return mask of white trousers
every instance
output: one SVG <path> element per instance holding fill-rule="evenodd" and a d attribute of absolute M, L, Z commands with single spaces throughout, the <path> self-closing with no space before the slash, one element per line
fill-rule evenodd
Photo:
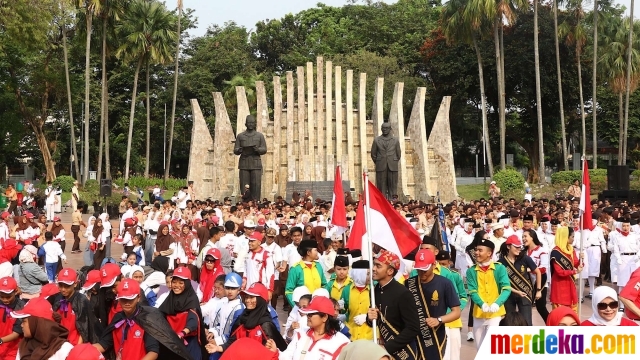
<path fill-rule="evenodd" d="M 446 330 L 447 340 L 443 360 L 460 360 L 461 342 L 461 328 L 452 328 L 446 327 L 445 330 Z"/>
<path fill-rule="evenodd" d="M 503 317 L 497 317 L 486 319 L 482 318 L 474 318 L 473 335 L 474 335 L 476 347 L 479 350 L 482 343 L 487 333 L 490 326 L 498 326 Z"/>
<path fill-rule="evenodd" d="M 55 216 L 55 204 L 53 203 L 49 204 L 46 204 L 47 220 L 49 221 L 53 221 L 53 219 Z"/>

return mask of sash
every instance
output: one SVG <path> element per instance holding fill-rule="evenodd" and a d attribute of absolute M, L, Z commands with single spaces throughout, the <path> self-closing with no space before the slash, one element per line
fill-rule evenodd
<path fill-rule="evenodd" d="M 528 275 L 523 276 L 521 271 L 518 271 L 510 260 L 504 257 L 507 273 L 512 287 L 519 291 L 523 292 L 527 295 L 525 297 L 532 303 L 533 286 Z M 524 267 L 524 265 L 521 266 Z"/>
<path fill-rule="evenodd" d="M 418 277 L 413 277 L 406 280 L 407 286 L 413 297 L 417 309 L 420 326 L 420 333 L 417 337 L 417 350 L 418 354 L 421 359 L 442 359 L 444 354 L 446 339 L 446 334 L 442 323 L 435 328 L 432 328 L 426 325 L 426 319 L 431 317 L 423 289 Z M 431 296 L 431 301 L 438 301 L 436 292 Z M 440 329 L 440 334 L 437 333 Z"/>
<path fill-rule="evenodd" d="M 467 254 L 471 259 L 474 265 L 478 264 L 477 263 L 475 251 L 475 247 L 468 246 L 465 250 Z"/>
<path fill-rule="evenodd" d="M 573 261 L 565 254 L 559 250 L 553 249 L 550 255 L 550 260 L 555 260 L 555 261 L 562 269 L 567 270 L 574 270 Z M 551 271 L 553 276 L 553 266 L 550 266 Z"/>
<path fill-rule="evenodd" d="M 396 329 L 390 324 L 388 322 L 382 312 L 379 312 L 379 321 L 377 321 L 377 326 L 381 337 L 384 342 L 391 341 L 401 332 Z M 401 360 L 417 360 L 414 348 L 412 347 L 413 343 L 405 345 L 401 350 L 391 354 L 394 359 Z"/>

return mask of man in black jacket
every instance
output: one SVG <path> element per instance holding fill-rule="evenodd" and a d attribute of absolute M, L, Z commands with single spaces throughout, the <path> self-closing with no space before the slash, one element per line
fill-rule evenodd
<path fill-rule="evenodd" d="M 390 354 L 396 359 L 405 359 L 410 360 L 417 359 L 415 341 L 420 331 L 417 308 L 414 303 L 412 295 L 408 289 L 398 282 L 394 278 L 400 268 L 400 258 L 395 254 L 383 249 L 374 260 L 373 272 L 372 276 L 378 283 L 375 287 L 375 308 L 368 309 L 367 324 L 371 326 L 374 319 L 381 335 L 381 343 Z"/>

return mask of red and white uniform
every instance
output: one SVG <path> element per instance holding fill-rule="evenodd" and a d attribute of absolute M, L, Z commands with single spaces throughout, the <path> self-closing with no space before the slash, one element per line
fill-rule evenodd
<path fill-rule="evenodd" d="M 306 360 L 332 359 L 333 360 L 337 359 L 344 347 L 350 342 L 348 338 L 339 332 L 332 336 L 327 334 L 322 338 L 316 341 L 313 338 L 313 329 L 303 332 L 296 332 L 287 348 L 284 352 L 280 352 L 279 360 L 299 360 L 303 358 Z"/>
<path fill-rule="evenodd" d="M 37 241 L 41 234 L 40 227 L 35 227 L 29 226 L 24 230 L 18 230 L 16 233 L 16 237 L 17 239 L 25 244 L 30 244 L 34 241 Z"/>
<path fill-rule="evenodd" d="M 245 259 L 245 270 L 243 275 L 243 279 L 247 287 L 254 283 L 258 282 L 262 283 L 269 291 L 274 291 L 274 281 L 275 269 L 274 262 L 270 253 L 265 248 L 261 247 L 256 251 L 249 251 Z"/>
<path fill-rule="evenodd" d="M 550 263 L 549 250 L 542 246 L 538 246 L 532 250 L 528 250 L 527 254 L 534 262 L 539 270 L 541 274 L 547 274 L 547 280 L 545 283 L 541 284 L 543 288 L 548 286 L 548 283 L 551 277 L 550 274 Z M 530 275 L 533 283 L 536 284 L 535 274 L 531 273 Z"/>

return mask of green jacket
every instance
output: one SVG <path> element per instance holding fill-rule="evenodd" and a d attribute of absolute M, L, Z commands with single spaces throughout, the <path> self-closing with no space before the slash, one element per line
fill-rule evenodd
<path fill-rule="evenodd" d="M 499 293 L 499 295 L 495 302 L 498 306 L 503 306 L 506 301 L 509 297 L 511 293 L 511 284 L 507 272 L 506 267 L 500 263 L 494 261 L 493 263 L 495 267 L 494 272 L 494 278 L 496 282 Z M 474 304 L 480 307 L 485 303 L 478 294 L 477 274 L 476 265 L 469 268 L 466 273 L 467 286 L 469 295 Z"/>
<path fill-rule="evenodd" d="M 311 292 L 315 291 L 305 283 L 303 266 L 304 262 L 300 261 L 300 262 L 291 267 L 289 271 L 287 280 L 285 288 L 285 296 L 291 305 L 292 306 L 296 306 L 292 299 L 293 291 L 298 287 L 307 286 Z M 327 283 L 324 274 L 322 267 L 318 262 L 314 262 L 314 269 L 318 272 L 319 276 L 321 282 L 320 287 L 325 288 Z"/>

